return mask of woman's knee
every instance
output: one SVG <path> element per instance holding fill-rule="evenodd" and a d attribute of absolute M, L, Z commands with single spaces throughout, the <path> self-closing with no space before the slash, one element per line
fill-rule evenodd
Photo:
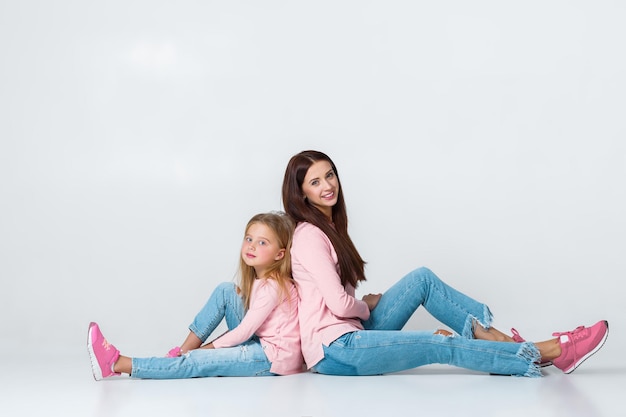
<path fill-rule="evenodd" d="M 426 280 L 438 280 L 438 277 L 428 268 L 423 266 L 414 270 L 411 275 L 415 278 L 417 279 Z"/>

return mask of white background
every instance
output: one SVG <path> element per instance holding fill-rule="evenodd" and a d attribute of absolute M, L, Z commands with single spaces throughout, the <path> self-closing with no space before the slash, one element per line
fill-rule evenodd
<path fill-rule="evenodd" d="M 326 152 L 337 163 L 349 210 L 351 235 L 367 262 L 368 279 L 359 293 L 383 291 L 412 268 L 424 265 L 457 288 L 491 306 L 496 326 L 507 332 L 512 325 L 529 339 L 548 338 L 551 333 L 608 318 L 613 333 L 597 360 L 607 361 L 623 352 L 625 307 L 620 283 L 626 275 L 626 142 L 626 56 L 624 52 L 626 5 L 616 1 L 444 1 L 114 1 L 98 2 L 64 0 L 0 2 L 0 330 L 2 351 L 73 354 L 87 366 L 86 332 L 89 321 L 98 321 L 111 342 L 132 356 L 160 355 L 183 340 L 188 324 L 218 282 L 233 280 L 244 225 L 254 213 L 281 208 L 280 188 L 286 162 L 294 153 L 311 148 Z M 420 312 L 407 328 L 432 328 L 437 323 Z"/>

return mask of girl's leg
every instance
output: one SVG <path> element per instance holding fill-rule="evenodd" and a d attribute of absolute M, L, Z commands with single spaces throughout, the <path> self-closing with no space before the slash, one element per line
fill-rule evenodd
<path fill-rule="evenodd" d="M 532 343 L 507 343 L 470 339 L 462 337 L 448 336 L 421 331 L 369 331 L 365 330 L 349 333 L 339 338 L 328 347 L 324 346 L 324 359 L 314 366 L 314 371 L 325 374 L 342 375 L 374 375 L 395 372 L 435 363 L 446 364 L 482 372 L 509 375 L 536 377 L 542 376 L 536 363 L 540 358 L 540 350 Z"/>
<path fill-rule="evenodd" d="M 119 373 L 123 373 L 130 374 L 132 369 L 132 358 L 126 356 L 120 355 L 116 362 L 115 362 L 112 370 L 115 372 Z"/>
<path fill-rule="evenodd" d="M 242 300 L 238 293 L 235 283 L 221 283 L 216 288 L 211 295 L 208 301 L 197 315 L 191 325 L 189 326 L 190 332 L 181 346 L 181 352 L 186 353 L 187 351 L 199 348 L 208 338 L 224 318 L 225 319 L 229 330 L 238 326 L 241 322 L 245 313 Z"/>
<path fill-rule="evenodd" d="M 130 358 L 132 369 L 128 373 L 135 378 L 158 379 L 172 379 L 221 376 L 267 376 L 276 375 L 270 372 L 271 364 L 265 354 L 262 346 L 256 337 L 241 345 L 231 348 L 209 349 L 197 349 L 175 358 L 164 358 L 160 357 L 150 358 Z M 122 369 L 117 370 L 117 364 L 121 362 L 124 357 L 120 357 L 115 366 L 116 372 L 127 372 Z"/>
<path fill-rule="evenodd" d="M 426 310 L 438 320 L 458 333 L 465 337 L 474 338 L 474 327 L 478 328 L 489 329 L 493 317 L 488 307 L 461 293 L 440 280 L 431 270 L 422 267 L 411 272 L 404 277 L 383 294 L 376 308 L 372 311 L 369 320 L 362 322 L 366 330 L 400 330 L 406 323 L 419 306 L 423 305 Z M 509 337 L 499 332 L 490 333 L 487 329 L 485 332 L 477 332 L 476 337 L 491 340 L 501 340 Z"/>

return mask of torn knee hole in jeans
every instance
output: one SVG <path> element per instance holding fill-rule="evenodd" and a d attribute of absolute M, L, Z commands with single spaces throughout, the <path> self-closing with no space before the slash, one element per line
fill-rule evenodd
<path fill-rule="evenodd" d="M 438 329 L 432 334 L 437 334 L 450 337 L 454 336 L 455 335 L 451 332 L 447 330 L 443 329 Z"/>

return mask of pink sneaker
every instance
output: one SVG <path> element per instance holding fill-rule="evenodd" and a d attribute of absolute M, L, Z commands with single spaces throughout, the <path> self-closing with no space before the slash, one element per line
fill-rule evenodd
<path fill-rule="evenodd" d="M 578 366 L 602 347 L 608 336 L 608 321 L 602 320 L 590 327 L 580 326 L 569 332 L 556 332 L 552 335 L 559 337 L 562 351 L 561 355 L 552 361 L 555 366 L 567 374 L 573 372 Z"/>
<path fill-rule="evenodd" d="M 91 322 L 88 331 L 88 341 L 87 345 L 89 351 L 94 379 L 97 381 L 113 375 L 120 375 L 120 373 L 115 373 L 113 370 L 113 366 L 121 354 L 113 345 L 109 344 L 102 334 L 97 323 Z"/>
<path fill-rule="evenodd" d="M 512 336 L 512 338 L 515 342 L 519 343 L 526 342 L 526 340 L 519 334 L 515 328 L 511 328 Z M 554 363 L 548 360 L 547 361 L 543 361 L 539 363 L 540 368 L 541 367 L 545 367 L 550 366 Z"/>
<path fill-rule="evenodd" d="M 181 356 L 181 351 L 180 347 L 176 346 L 169 351 L 168 352 L 165 357 L 169 358 L 173 358 Z"/>

